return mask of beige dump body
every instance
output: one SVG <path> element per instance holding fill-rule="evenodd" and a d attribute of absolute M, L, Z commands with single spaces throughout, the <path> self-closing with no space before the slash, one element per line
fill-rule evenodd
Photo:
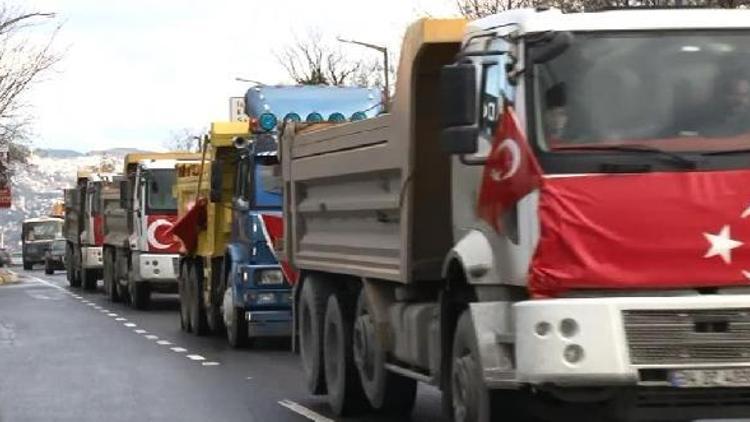
<path fill-rule="evenodd" d="M 337 125 L 296 126 L 287 131 L 282 142 L 282 161 L 285 184 L 285 254 L 297 268 L 406 282 L 439 279 L 443 260 L 451 245 L 449 157 L 439 149 L 439 78 L 441 66 L 452 62 L 459 48 L 465 25 L 464 20 L 420 20 L 409 28 L 405 36 L 399 68 L 395 99 L 391 113 L 367 120 Z"/>

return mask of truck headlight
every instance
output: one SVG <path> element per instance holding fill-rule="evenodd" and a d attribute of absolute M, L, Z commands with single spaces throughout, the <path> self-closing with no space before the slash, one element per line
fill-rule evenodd
<path fill-rule="evenodd" d="M 274 269 L 272 270 L 260 270 L 256 271 L 255 276 L 255 281 L 257 285 L 264 286 L 280 285 L 284 284 L 284 278 L 281 270 Z"/>
<path fill-rule="evenodd" d="M 276 303 L 276 295 L 273 293 L 257 293 L 251 294 L 251 298 L 252 302 L 257 305 L 266 305 Z"/>

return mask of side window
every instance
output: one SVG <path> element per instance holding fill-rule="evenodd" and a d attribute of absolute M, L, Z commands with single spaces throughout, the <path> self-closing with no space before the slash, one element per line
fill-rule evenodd
<path fill-rule="evenodd" d="M 247 202 L 252 203 L 253 197 L 253 172 L 250 166 L 250 160 L 246 160 L 242 163 L 245 169 L 244 176 L 245 180 L 243 184 L 244 186 L 244 197 Z"/>
<path fill-rule="evenodd" d="M 480 132 L 483 137 L 487 138 L 491 138 L 496 129 L 497 123 L 501 114 L 503 103 L 503 91 L 500 84 L 501 72 L 500 64 L 495 63 L 483 65 L 482 70 L 481 112 L 480 121 Z"/>
<path fill-rule="evenodd" d="M 245 184 L 247 169 L 246 160 L 241 160 L 238 164 L 238 169 L 236 178 L 235 185 L 236 194 L 238 198 L 246 199 L 247 195 L 247 188 Z"/>

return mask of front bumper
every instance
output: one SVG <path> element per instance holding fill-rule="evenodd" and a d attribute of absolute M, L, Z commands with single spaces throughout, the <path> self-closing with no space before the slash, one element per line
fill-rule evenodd
<path fill-rule="evenodd" d="M 292 327 L 292 314 L 291 310 L 277 310 L 275 311 L 246 311 L 245 316 L 248 328 L 248 335 L 251 337 L 287 337 L 291 335 Z"/>
<path fill-rule="evenodd" d="M 178 263 L 179 255 L 175 254 L 139 254 L 136 256 L 137 268 L 137 274 L 136 281 L 146 281 L 174 283 L 176 284 Z"/>
<path fill-rule="evenodd" d="M 597 298 L 539 300 L 519 302 L 513 305 L 515 331 L 516 381 L 520 383 L 569 387 L 612 386 L 671 386 L 666 375 L 671 369 L 700 368 L 727 368 L 750 367 L 750 332 L 745 328 L 750 322 L 750 295 L 716 295 L 708 296 Z M 582 358 L 575 363 L 566 358 L 566 348 L 577 347 Z"/>
<path fill-rule="evenodd" d="M 103 249 L 101 246 L 90 246 L 81 248 L 82 260 L 82 264 L 83 268 L 88 269 L 103 269 L 102 253 Z"/>

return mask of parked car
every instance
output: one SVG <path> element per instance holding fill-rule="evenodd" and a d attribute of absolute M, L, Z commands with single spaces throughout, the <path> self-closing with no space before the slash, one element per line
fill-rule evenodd
<path fill-rule="evenodd" d="M 14 252 L 10 254 L 10 265 L 13 266 L 21 266 L 23 263 L 23 256 L 21 251 L 17 251 L 19 252 Z"/>
<path fill-rule="evenodd" d="M 45 274 L 50 275 L 54 274 L 54 270 L 65 270 L 66 239 L 62 238 L 56 239 L 50 244 L 45 252 L 44 260 L 45 268 Z"/>
<path fill-rule="evenodd" d="M 3 249 L 0 249 L 0 267 L 5 267 L 10 265 L 11 263 L 11 257 L 9 252 L 5 248 L 1 248 Z"/>

